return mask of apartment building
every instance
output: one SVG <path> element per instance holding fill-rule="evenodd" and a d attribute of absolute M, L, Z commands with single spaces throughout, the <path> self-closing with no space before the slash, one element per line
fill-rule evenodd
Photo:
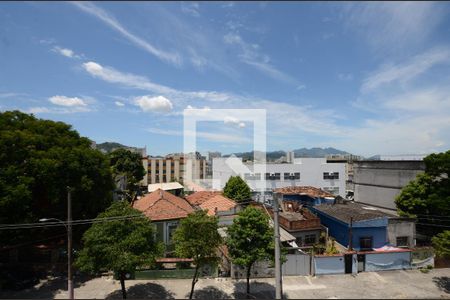
<path fill-rule="evenodd" d="M 233 167 L 226 161 L 230 158 L 217 158 L 213 159 L 213 189 L 222 190 L 229 178 L 237 175 L 241 177 L 245 180 L 252 190 L 259 190 L 263 189 L 270 191 L 277 188 L 281 188 L 291 186 L 311 186 L 319 188 L 336 195 L 345 196 L 346 178 L 345 163 L 327 163 L 326 158 L 295 158 L 293 163 L 285 163 L 281 164 L 275 163 L 268 163 L 265 165 L 250 163 L 243 163 L 241 158 L 233 157 L 232 160 L 241 160 L 239 161 L 243 164 L 237 167 Z"/>
<path fill-rule="evenodd" d="M 146 172 L 141 183 L 142 186 L 147 186 L 148 184 L 161 183 L 166 183 L 174 181 L 183 182 L 187 175 L 191 178 L 200 179 L 204 179 L 206 174 L 206 168 L 207 164 L 206 159 L 197 153 L 194 155 L 172 154 L 167 155 L 164 157 L 153 157 L 149 156 L 142 159 L 144 168 Z"/>

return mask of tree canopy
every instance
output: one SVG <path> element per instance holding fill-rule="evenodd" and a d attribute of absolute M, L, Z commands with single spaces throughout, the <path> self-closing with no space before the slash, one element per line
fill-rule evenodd
<path fill-rule="evenodd" d="M 227 182 L 224 188 L 223 193 L 225 196 L 239 203 L 239 202 L 243 202 L 247 201 L 251 199 L 251 191 L 248 185 L 247 184 L 241 177 L 237 176 L 231 176 Z"/>
<path fill-rule="evenodd" d="M 227 229 L 227 235 L 226 244 L 233 262 L 238 265 L 245 266 L 247 271 L 247 295 L 250 291 L 249 281 L 251 268 L 256 261 L 269 259 L 274 261 L 274 240 L 273 229 L 269 223 L 269 217 L 262 210 L 249 206 L 242 210 L 233 221 L 233 224 Z"/>
<path fill-rule="evenodd" d="M 142 164 L 142 159 L 140 154 L 131 151 L 123 148 L 120 148 L 115 150 L 109 154 L 111 168 L 113 175 L 116 180 L 123 178 L 126 182 L 125 189 L 123 192 L 127 194 L 126 200 L 133 200 L 138 189 L 138 184 L 140 180 L 142 180 L 145 174 L 145 170 Z"/>
<path fill-rule="evenodd" d="M 425 168 L 425 172 L 417 175 L 416 179 L 412 181 L 402 189 L 401 193 L 397 197 L 395 201 L 399 214 L 403 216 L 415 217 L 418 219 L 417 226 L 419 230 L 427 234 L 432 235 L 442 232 L 445 226 L 450 226 L 449 219 L 441 218 L 450 216 L 450 150 L 447 152 L 429 155 L 424 158 Z"/>
<path fill-rule="evenodd" d="M 185 258 L 192 258 L 195 266 L 195 270 L 192 282 L 189 299 L 192 299 L 194 288 L 199 276 L 198 271 L 204 266 L 208 264 L 214 264 L 218 262 L 217 250 L 222 241 L 221 237 L 218 232 L 218 221 L 216 217 L 207 215 L 206 211 L 199 210 L 189 214 L 186 219 L 181 220 L 180 225 L 176 230 L 173 237 L 175 245 L 175 251 L 178 257 Z"/>
<path fill-rule="evenodd" d="M 450 230 L 446 230 L 441 233 L 437 234 L 436 236 L 432 238 L 432 243 L 435 250 L 437 256 L 440 257 L 450 257 Z"/>
<path fill-rule="evenodd" d="M 99 151 L 91 148 L 91 141 L 81 136 L 67 124 L 48 120 L 38 119 L 31 115 L 16 111 L 7 111 L 0 113 L 0 212 L 0 223 L 33 223 L 42 218 L 51 218 L 66 219 L 66 212 L 67 186 L 72 187 L 72 213 L 74 219 L 85 219 L 94 217 L 110 205 L 113 183 L 107 157 Z M 40 233 L 43 229 L 35 230 L 28 229 L 19 231 L 0 231 L 2 244 L 13 244 L 25 240 L 29 240 Z"/>
<path fill-rule="evenodd" d="M 126 273 L 134 271 L 138 266 L 152 266 L 158 256 L 162 255 L 162 245 L 156 242 L 154 235 L 154 227 L 150 220 L 139 211 L 131 207 L 129 203 L 125 201 L 116 201 L 107 210 L 99 215 L 96 219 L 127 216 L 130 218 L 125 218 L 113 220 L 103 220 L 93 224 L 83 235 L 83 247 L 79 253 L 75 265 L 83 271 L 93 273 L 105 270 L 112 270 L 118 274 L 121 282 L 123 298 L 126 298 L 126 291 L 124 282 Z"/>

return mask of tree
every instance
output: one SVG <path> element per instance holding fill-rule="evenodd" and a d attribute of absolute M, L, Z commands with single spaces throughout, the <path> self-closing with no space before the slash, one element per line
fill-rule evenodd
<path fill-rule="evenodd" d="M 263 211 L 253 207 L 249 206 L 239 213 L 237 217 L 233 220 L 233 224 L 228 228 L 227 233 L 228 237 L 225 241 L 232 259 L 233 263 L 246 267 L 247 291 L 247 296 L 250 294 L 250 285 L 249 281 L 251 269 L 255 262 L 266 259 L 274 260 L 274 246 L 273 229 L 269 224 L 269 218 Z"/>
<path fill-rule="evenodd" d="M 125 180 L 125 189 L 124 191 L 127 195 L 127 200 L 132 201 L 136 195 L 139 187 L 138 184 L 143 178 L 145 174 L 145 170 L 142 164 L 142 159 L 140 154 L 131 151 L 123 148 L 120 148 L 115 150 L 109 154 L 111 168 L 113 175 L 116 180 L 120 180 L 121 179 Z"/>
<path fill-rule="evenodd" d="M 206 211 L 202 210 L 198 210 L 188 215 L 188 217 L 182 220 L 179 226 L 174 233 L 173 240 L 175 244 L 175 251 L 178 257 L 187 258 L 192 258 L 195 266 L 195 270 L 192 281 L 189 299 L 192 299 L 194 288 L 199 276 L 199 271 L 204 265 L 217 263 L 218 259 L 217 253 L 217 249 L 222 242 L 221 236 L 218 232 L 218 221 L 216 217 L 207 215 Z"/>
<path fill-rule="evenodd" d="M 446 230 L 441 233 L 438 234 L 434 237 L 432 239 L 433 249 L 434 247 L 437 256 L 440 257 L 450 257 L 450 230 Z"/>
<path fill-rule="evenodd" d="M 51 218 L 66 219 L 67 186 L 72 187 L 72 213 L 74 219 L 88 219 L 93 218 L 100 212 L 107 208 L 111 204 L 113 184 L 107 156 L 91 147 L 92 142 L 88 139 L 80 136 L 71 126 L 61 122 L 39 119 L 31 115 L 16 111 L 8 111 L 0 113 L 0 212 L 0 223 L 34 223 L 41 218 Z M 32 229 L 0 231 L 0 240 L 3 245 L 12 245 L 26 241 L 31 241 L 48 236 L 51 231 L 63 230 L 55 227 L 47 229 Z M 80 226 L 74 228 L 74 242 L 76 242 L 84 227 Z"/>
<path fill-rule="evenodd" d="M 104 270 L 111 270 L 118 274 L 121 284 L 122 294 L 124 299 L 126 298 L 125 277 L 126 273 L 134 271 L 137 267 L 144 266 L 152 266 L 156 258 L 162 254 L 162 245 L 156 242 L 154 235 L 154 227 L 150 220 L 139 211 L 131 207 L 129 203 L 125 201 L 116 201 L 108 209 L 97 217 L 98 223 L 94 223 L 83 235 L 83 247 L 77 257 L 75 264 L 80 270 L 91 273 L 95 273 Z M 114 218 L 116 219 L 105 220 L 101 221 L 102 218 Z"/>
<path fill-rule="evenodd" d="M 407 184 L 396 198 L 395 202 L 398 210 L 399 214 L 403 216 L 414 217 L 418 219 L 417 229 L 429 236 L 442 232 L 444 227 L 449 225 L 443 217 L 450 215 L 450 150 L 447 152 L 429 155 L 424 158 L 425 168 L 425 172 L 417 175 L 416 179 Z"/>
<path fill-rule="evenodd" d="M 225 196 L 239 203 L 239 202 L 243 202 L 247 201 L 252 198 L 251 197 L 251 191 L 248 185 L 247 184 L 241 177 L 237 176 L 231 176 L 227 182 L 224 188 L 223 193 Z"/>

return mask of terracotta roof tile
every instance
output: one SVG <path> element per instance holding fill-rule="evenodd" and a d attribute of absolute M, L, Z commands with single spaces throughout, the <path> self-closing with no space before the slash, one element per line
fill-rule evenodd
<path fill-rule="evenodd" d="M 274 190 L 275 193 L 279 193 L 283 195 L 307 195 L 313 197 L 335 197 L 334 195 L 319 188 L 314 187 L 310 186 L 290 186 L 288 187 L 278 188 Z"/>
<path fill-rule="evenodd" d="M 190 213 L 194 211 L 194 208 L 184 199 L 176 196 L 168 192 L 158 189 L 136 201 L 132 206 L 142 212 L 153 221 L 157 221 L 175 219 L 185 218 Z"/>
<path fill-rule="evenodd" d="M 186 200 L 192 205 L 199 205 L 217 195 L 221 195 L 221 192 L 219 191 L 199 191 L 187 196 L 186 195 Z"/>
<path fill-rule="evenodd" d="M 215 215 L 215 211 L 228 211 L 236 207 L 238 205 L 234 201 L 222 195 L 217 195 L 199 205 L 203 210 L 208 210 L 208 215 Z"/>
<path fill-rule="evenodd" d="M 227 211 L 237 206 L 236 202 L 224 196 L 218 191 L 200 191 L 192 194 L 186 197 L 187 201 L 188 201 L 193 205 L 198 206 L 203 209 L 208 211 L 208 215 L 215 215 L 215 210 L 220 211 Z"/>

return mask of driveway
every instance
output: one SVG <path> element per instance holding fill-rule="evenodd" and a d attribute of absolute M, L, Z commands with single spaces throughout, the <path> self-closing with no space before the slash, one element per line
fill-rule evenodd
<path fill-rule="evenodd" d="M 330 299 L 349 298 L 442 298 L 450 299 L 450 269 L 435 269 L 426 274 L 416 270 L 400 271 L 366 272 L 355 275 L 324 275 L 315 277 L 303 276 L 284 276 L 283 281 L 283 293 L 286 298 L 326 298 Z M 143 298 L 176 299 L 188 297 L 191 281 L 187 279 L 166 279 L 164 280 L 131 280 L 126 282 L 129 298 Z M 197 283 L 195 297 L 204 299 L 245 298 L 245 280 L 234 280 L 227 278 L 218 278 L 216 279 L 202 279 Z M 97 298 L 120 299 L 121 295 L 119 282 L 110 278 L 103 277 L 91 279 L 83 282 L 76 282 L 75 297 L 80 298 Z M 0 291 L 0 298 L 53 298 L 60 299 L 67 298 L 66 286 L 63 278 L 43 282 L 31 289 L 16 292 Z M 275 298 L 274 278 L 252 280 L 251 293 L 253 298 Z"/>

